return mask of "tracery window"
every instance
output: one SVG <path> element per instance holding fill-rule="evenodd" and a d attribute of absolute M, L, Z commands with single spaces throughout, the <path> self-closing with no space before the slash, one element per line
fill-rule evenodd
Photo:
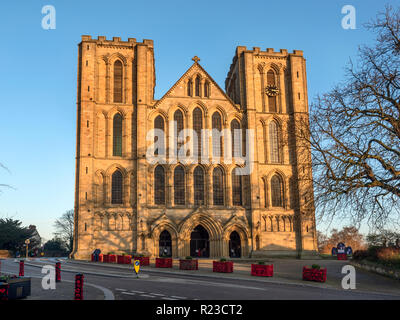
<path fill-rule="evenodd" d="M 236 167 L 232 172 L 232 176 L 231 174 L 232 180 L 232 202 L 234 206 L 241 206 L 242 204 L 242 176 L 235 173 L 236 171 Z"/>
<path fill-rule="evenodd" d="M 271 179 L 271 197 L 272 207 L 282 207 L 284 206 L 283 195 L 284 197 L 283 190 L 283 183 L 281 177 L 278 175 L 274 175 Z"/>
<path fill-rule="evenodd" d="M 222 136 L 220 135 L 216 135 L 213 132 L 212 142 L 213 157 L 223 156 L 222 149 Z M 217 112 L 215 112 L 212 116 L 212 128 L 218 130 L 220 133 L 222 129 L 222 122 L 221 115 Z"/>
<path fill-rule="evenodd" d="M 117 169 L 112 175 L 112 186 L 111 203 L 114 204 L 122 204 L 123 202 L 123 176 L 120 170 Z"/>
<path fill-rule="evenodd" d="M 224 205 L 224 174 L 221 168 L 220 167 L 216 167 L 213 171 L 213 204 L 216 205 Z"/>
<path fill-rule="evenodd" d="M 154 121 L 154 129 L 158 129 L 163 131 L 164 133 L 164 121 L 163 119 L 160 115 L 156 117 Z M 162 141 L 162 146 L 159 151 L 158 147 L 156 150 L 155 148 L 154 155 L 163 154 L 165 153 L 165 148 L 164 141 Z M 154 139 L 154 141 L 156 144 L 158 137 L 155 136 Z M 157 143 L 160 144 L 160 142 Z"/>
<path fill-rule="evenodd" d="M 174 203 L 177 205 L 184 205 L 185 203 L 185 174 L 184 170 L 182 166 L 177 166 L 174 171 Z"/>
<path fill-rule="evenodd" d="M 182 146 L 184 143 L 181 141 L 179 141 L 178 137 L 180 133 L 183 129 L 184 128 L 183 117 L 182 111 L 178 110 L 176 110 L 174 114 L 175 128 L 176 129 L 175 136 L 175 143 L 176 149 L 175 153 L 177 157 L 179 152 L 179 151 Z"/>
<path fill-rule="evenodd" d="M 202 112 L 200 108 L 198 106 L 193 112 L 193 130 L 196 132 L 197 136 L 197 154 L 200 159 L 201 155 L 202 141 L 201 138 L 201 131 L 203 128 L 203 121 Z"/>
<path fill-rule="evenodd" d="M 240 135 L 238 135 L 239 129 L 240 131 L 240 126 L 239 122 L 235 119 L 231 121 L 231 126 L 232 146 L 232 157 L 238 156 L 242 156 L 241 151 Z M 239 139 L 235 139 L 236 136 Z"/>
<path fill-rule="evenodd" d="M 188 96 L 192 96 L 192 81 L 190 78 L 187 83 L 187 94 Z"/>
<path fill-rule="evenodd" d="M 122 156 L 122 125 L 123 119 L 121 113 L 116 113 L 113 119 L 113 156 Z"/>
<path fill-rule="evenodd" d="M 165 173 L 164 168 L 160 165 L 159 165 L 155 168 L 154 175 L 154 203 L 158 205 L 164 205 L 165 203 Z"/>
<path fill-rule="evenodd" d="M 205 81 L 204 86 L 204 97 L 209 97 L 210 95 L 210 85 L 209 81 Z"/>
<path fill-rule="evenodd" d="M 202 167 L 201 166 L 197 166 L 194 171 L 194 177 L 193 175 L 194 185 L 194 204 L 197 205 L 204 205 L 205 184 L 204 183 L 204 171 Z"/>
<path fill-rule="evenodd" d="M 195 96 L 200 96 L 200 88 L 201 90 L 200 85 L 201 87 L 200 80 L 200 76 L 197 76 L 195 80 Z"/>
<path fill-rule="evenodd" d="M 276 121 L 272 121 L 269 125 L 269 136 L 270 156 L 270 162 L 275 163 L 279 163 L 281 158 L 280 156 L 281 152 L 280 147 L 279 134 L 280 132 L 278 123 Z"/>

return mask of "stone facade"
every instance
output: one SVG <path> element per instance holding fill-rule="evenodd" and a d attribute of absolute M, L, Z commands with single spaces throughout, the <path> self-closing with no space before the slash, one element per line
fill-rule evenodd
<path fill-rule="evenodd" d="M 193 64 L 160 100 L 154 100 L 155 72 L 153 40 L 136 41 L 130 37 L 126 42 L 117 37 L 107 40 L 103 37 L 82 36 L 78 58 L 76 181 L 75 206 L 75 232 L 73 258 L 87 260 L 94 249 L 99 248 L 104 253 L 140 253 L 159 256 L 160 248 L 173 257 L 193 255 L 201 248 L 203 255 L 213 257 L 239 257 L 279 255 L 301 256 L 306 253 L 317 253 L 310 148 L 296 133 L 308 124 L 308 108 L 305 61 L 302 51 L 287 52 L 256 48 L 237 47 L 225 84 L 226 90 L 222 90 L 201 66 L 197 57 L 193 58 Z M 244 165 L 223 159 L 218 163 L 187 164 L 183 163 L 153 164 L 148 161 L 147 153 L 154 140 L 147 135 L 158 120 L 164 127 L 166 149 L 173 144 L 173 121 L 181 116 L 184 129 L 193 128 L 195 124 L 194 111 L 200 116 L 201 129 L 217 128 L 229 130 L 234 127 L 233 122 L 244 132 L 248 129 L 253 132 L 247 145 L 246 155 L 252 154 L 251 161 L 253 170 L 240 178 L 233 177 L 233 170 Z M 212 155 L 214 138 L 207 134 L 201 143 Z M 228 134 L 222 139 L 222 154 L 231 152 Z M 154 174 L 157 166 L 162 166 L 162 179 Z M 180 184 L 177 173 L 182 168 L 183 173 Z M 167 151 L 168 160 L 172 153 Z"/>

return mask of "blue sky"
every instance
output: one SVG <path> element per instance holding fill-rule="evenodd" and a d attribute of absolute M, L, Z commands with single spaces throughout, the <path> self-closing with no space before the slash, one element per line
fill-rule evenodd
<path fill-rule="evenodd" d="M 0 182 L 12 185 L 16 189 L 2 189 L 0 196 L 0 217 L 11 217 L 22 220 L 25 225 L 35 224 L 40 234 L 48 240 L 52 237 L 54 220 L 74 205 L 74 185 L 76 126 L 77 46 L 83 34 L 111 37 L 118 36 L 125 40 L 129 37 L 154 40 L 156 71 L 156 99 L 160 98 L 186 70 L 192 63 L 191 59 L 195 54 L 201 58 L 200 63 L 217 82 L 224 89 L 224 80 L 233 57 L 236 46 L 259 47 L 264 50 L 269 47 L 278 50 L 282 48 L 303 50 L 307 61 L 309 99 L 310 103 L 317 93 L 322 93 L 343 79 L 343 68 L 350 57 L 354 58 L 359 44 L 373 42 L 374 36 L 362 28 L 362 24 L 375 16 L 376 12 L 383 10 L 385 4 L 378 1 L 269 1 L 265 0 L 249 1 L 226 0 L 202 1 L 107 1 L 15 0 L 0 3 L 0 31 L 1 39 L 0 62 L 0 99 L 1 103 L 0 132 L 2 138 L 0 144 L 0 161 L 11 171 L 0 170 Z M 341 27 L 341 8 L 348 3 L 356 8 L 356 30 L 346 30 Z M 56 10 L 56 30 L 45 30 L 41 28 L 42 8 L 46 5 L 53 5 Z M 386 1 L 394 5 L 398 1 Z"/>

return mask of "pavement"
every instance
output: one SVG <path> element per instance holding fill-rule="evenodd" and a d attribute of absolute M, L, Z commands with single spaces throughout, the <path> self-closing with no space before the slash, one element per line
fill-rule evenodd
<path fill-rule="evenodd" d="M 153 258 L 150 266 L 140 267 L 144 273 L 157 273 L 175 275 L 190 275 L 200 277 L 236 280 L 234 279 L 284 284 L 296 284 L 302 286 L 309 286 L 321 288 L 329 288 L 342 289 L 342 280 L 345 275 L 342 271 L 343 266 L 350 264 L 350 261 L 344 261 L 329 259 L 324 260 L 284 259 L 274 258 L 265 263 L 274 265 L 274 277 L 259 277 L 251 276 L 250 272 L 251 268 L 251 263 L 257 263 L 258 260 L 253 261 L 249 260 L 242 261 L 238 259 L 233 259 L 234 263 L 234 273 L 216 273 L 212 272 L 212 259 L 199 259 L 199 270 L 179 270 L 179 260 L 174 258 L 173 269 L 155 268 Z M 360 268 L 356 268 L 356 290 L 368 292 L 374 292 L 400 295 L 400 281 L 396 280 L 364 270 Z M 302 270 L 303 266 L 310 266 L 313 264 L 318 264 L 322 267 L 327 268 L 327 281 L 324 283 L 308 282 L 302 280 Z M 76 260 L 69 260 L 68 263 L 78 265 L 95 265 L 106 273 L 118 270 L 133 270 L 133 265 L 121 265 L 113 263 L 105 263 Z"/>
<path fill-rule="evenodd" d="M 45 274 L 42 274 L 41 269 L 37 267 L 39 261 L 31 259 L 25 262 L 25 277 L 31 277 L 31 295 L 25 298 L 24 300 L 74 300 L 74 293 L 75 281 L 73 273 L 63 273 L 61 282 L 56 283 L 56 290 L 51 289 L 45 290 L 42 285 L 42 281 Z M 85 300 L 113 300 L 114 298 L 112 294 L 106 289 L 90 283 L 84 280 L 83 296 Z M 19 263 L 20 259 L 7 259 L 2 261 L 0 274 L 18 275 L 19 271 Z M 44 262 L 48 265 L 54 265 L 57 260 L 51 259 L 53 260 L 46 260 L 40 261 L 42 267 Z"/>
<path fill-rule="evenodd" d="M 216 273 L 212 272 L 212 259 L 200 259 L 198 271 L 189 271 L 179 270 L 177 259 L 172 269 L 162 269 L 154 267 L 154 258 L 150 267 L 142 267 L 138 278 L 135 274 L 132 265 L 124 265 L 50 258 L 42 258 L 26 261 L 25 266 L 26 274 L 41 277 L 41 268 L 45 265 L 54 265 L 56 261 L 61 261 L 62 277 L 62 284 L 57 284 L 57 290 L 53 292 L 42 290 L 38 279 L 32 286 L 36 288 L 31 298 L 43 300 L 56 299 L 73 299 L 73 279 L 76 272 L 85 274 L 84 298 L 92 300 L 106 299 L 127 300 L 247 300 L 279 300 L 283 299 L 318 300 L 340 299 L 351 300 L 369 299 L 378 300 L 400 300 L 400 281 L 357 269 L 356 278 L 357 285 L 355 290 L 344 290 L 341 286 L 341 282 L 344 275 L 341 271 L 343 266 L 349 264 L 349 261 L 324 260 L 270 259 L 270 263 L 274 263 L 274 277 L 255 277 L 250 275 L 251 261 L 237 259 L 234 263 L 234 272 L 230 274 Z M 318 283 L 301 280 L 302 266 L 316 263 L 328 269 L 326 283 Z M 17 274 L 18 266 L 18 261 L 10 258 L 5 265 L 6 269 L 13 269 Z"/>

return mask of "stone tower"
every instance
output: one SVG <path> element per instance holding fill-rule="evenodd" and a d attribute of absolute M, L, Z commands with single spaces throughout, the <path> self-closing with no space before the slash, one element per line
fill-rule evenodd
<path fill-rule="evenodd" d="M 107 236 L 120 250 L 129 251 L 136 250 L 136 242 L 135 233 L 138 207 L 143 204 L 146 193 L 140 190 L 144 185 L 136 182 L 145 179 L 145 173 L 142 164 L 145 160 L 143 154 L 146 133 L 144 124 L 147 106 L 153 103 L 155 80 L 153 41 L 148 39 L 138 43 L 134 37 L 122 42 L 119 36 L 107 41 L 103 35 L 94 40 L 89 36 L 82 36 L 82 40 L 78 47 L 78 80 L 77 113 L 76 184 L 75 205 L 75 243 L 74 254 L 76 258 L 87 257 Z M 111 204 L 111 193 L 106 191 L 110 188 L 111 182 L 106 174 L 115 168 L 120 168 L 125 182 L 122 204 Z M 94 213 L 98 208 L 110 207 L 102 218 L 109 221 L 114 219 L 115 228 L 122 228 L 118 234 L 114 233 L 112 239 L 106 234 L 96 234 L 94 230 L 103 228 L 95 224 Z M 118 142 L 113 140 L 113 123 L 116 113 L 123 117 L 121 152 L 113 155 L 113 144 Z M 120 85 L 112 79 L 118 73 Z"/>
<path fill-rule="evenodd" d="M 247 127 L 256 131 L 255 143 L 257 151 L 255 155 L 255 168 L 250 178 L 250 186 L 253 227 L 253 233 L 256 237 L 260 233 L 258 229 L 268 230 L 268 220 L 270 224 L 270 231 L 273 231 L 275 215 L 273 211 L 281 209 L 271 206 L 270 187 L 270 172 L 278 172 L 285 181 L 284 186 L 284 191 L 287 195 L 284 205 L 285 209 L 291 211 L 294 222 L 293 226 L 296 235 L 295 239 L 282 238 L 279 242 L 292 241 L 296 242 L 295 246 L 301 255 L 317 251 L 315 219 L 311 163 L 311 153 L 309 144 L 301 137 L 300 131 L 309 126 L 306 68 L 306 61 L 301 50 L 295 50 L 290 54 L 285 48 L 276 53 L 273 48 L 267 48 L 265 52 L 256 47 L 250 50 L 242 46 L 238 46 L 225 82 L 226 93 L 236 102 L 241 105 L 246 114 Z M 276 159 L 272 159 L 271 144 L 270 127 L 271 123 L 276 123 L 279 128 L 279 139 L 282 147 Z M 271 232 L 262 234 L 262 242 L 269 242 L 278 235 Z M 281 228 L 280 223 L 276 223 L 275 228 Z"/>

